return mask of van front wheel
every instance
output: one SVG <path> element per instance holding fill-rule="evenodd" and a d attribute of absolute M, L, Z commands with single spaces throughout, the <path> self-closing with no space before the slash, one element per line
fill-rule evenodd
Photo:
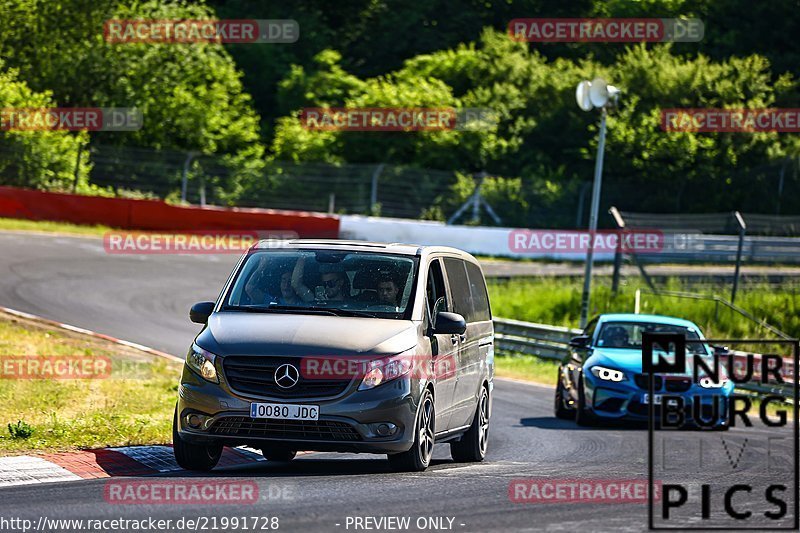
<path fill-rule="evenodd" d="M 433 398 L 429 390 L 425 390 L 421 398 L 415 425 L 415 436 L 413 445 L 408 451 L 400 453 L 388 455 L 388 460 L 392 469 L 398 472 L 416 472 L 423 471 L 429 466 L 434 444 L 435 431 L 434 427 L 435 411 Z"/>
<path fill-rule="evenodd" d="M 210 471 L 216 466 L 220 459 L 223 447 L 221 444 L 216 444 L 202 445 L 190 443 L 181 438 L 178 430 L 177 407 L 173 419 L 173 451 L 177 464 L 186 470 L 195 471 Z"/>

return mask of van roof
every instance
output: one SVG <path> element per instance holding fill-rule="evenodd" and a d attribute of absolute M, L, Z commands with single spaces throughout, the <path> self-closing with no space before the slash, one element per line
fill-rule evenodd
<path fill-rule="evenodd" d="M 405 243 L 388 243 L 354 240 L 326 239 L 306 239 L 274 240 L 264 239 L 254 245 L 252 249 L 277 249 L 328 248 L 338 250 L 382 251 L 381 252 L 404 255 L 423 255 L 423 253 L 450 253 L 474 259 L 470 254 L 455 248 L 443 246 L 427 246 Z"/>

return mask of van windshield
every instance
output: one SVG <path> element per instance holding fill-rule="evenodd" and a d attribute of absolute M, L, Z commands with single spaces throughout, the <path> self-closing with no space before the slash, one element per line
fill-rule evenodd
<path fill-rule="evenodd" d="M 408 319 L 411 313 L 418 261 L 416 257 L 357 251 L 307 250 L 264 250 L 250 254 L 241 267 L 223 306 L 223 310 L 341 315 L 383 318 Z"/>

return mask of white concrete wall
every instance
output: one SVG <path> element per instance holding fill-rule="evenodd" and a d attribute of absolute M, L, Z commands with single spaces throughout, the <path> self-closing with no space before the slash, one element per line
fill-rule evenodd
<path fill-rule="evenodd" d="M 424 245 L 441 245 L 459 248 L 474 254 L 523 258 L 542 258 L 579 261 L 585 261 L 585 253 L 518 253 L 509 247 L 509 237 L 514 228 L 507 228 L 449 225 L 439 222 L 370 217 L 354 215 L 341 215 L 340 220 L 340 238 L 384 242 L 394 242 Z M 595 259 L 601 261 L 613 261 L 613 253 L 595 253 Z"/>

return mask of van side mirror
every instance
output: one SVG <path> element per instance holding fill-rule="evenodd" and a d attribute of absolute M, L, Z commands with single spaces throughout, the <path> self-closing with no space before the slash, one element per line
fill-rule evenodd
<path fill-rule="evenodd" d="M 569 346 L 576 349 L 583 349 L 587 348 L 590 339 L 589 336 L 583 335 L 577 336 L 572 338 L 569 342 Z"/>
<path fill-rule="evenodd" d="M 436 314 L 436 322 L 434 330 L 434 334 L 463 334 L 466 330 L 466 323 L 464 317 L 459 314 L 450 312 L 443 312 Z"/>
<path fill-rule="evenodd" d="M 214 302 L 200 302 L 192 305 L 189 315 L 191 321 L 200 324 L 206 324 L 210 315 L 213 311 L 215 304 Z"/>

